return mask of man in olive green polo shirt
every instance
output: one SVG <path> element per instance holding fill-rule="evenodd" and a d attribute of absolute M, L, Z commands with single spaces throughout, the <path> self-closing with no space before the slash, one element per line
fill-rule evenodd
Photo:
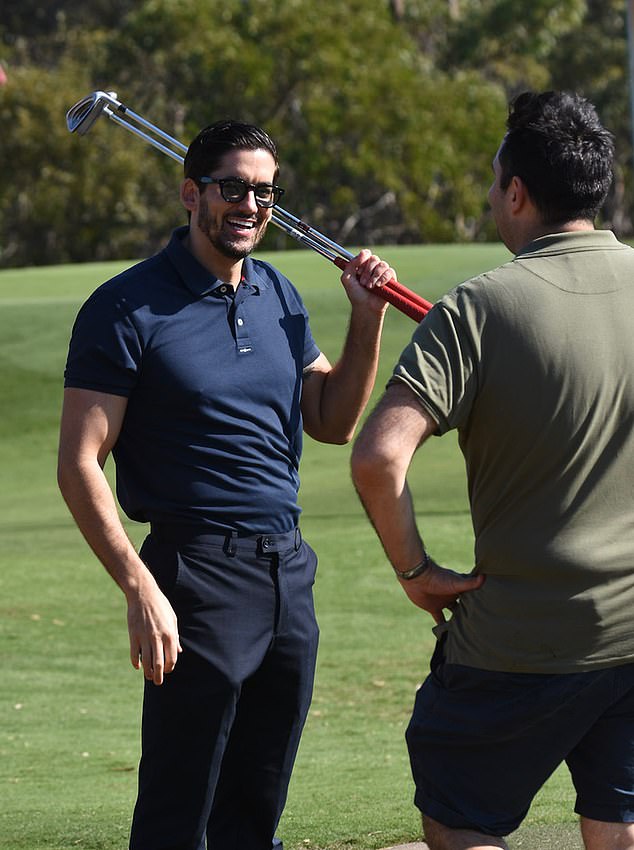
<path fill-rule="evenodd" d="M 634 850 L 634 251 L 608 231 L 594 230 L 594 221 L 605 200 L 612 179 L 613 143 L 591 104 L 575 94 L 523 93 L 510 107 L 506 133 L 493 162 L 494 180 L 488 197 L 501 239 L 515 256 L 509 263 L 460 285 L 441 299 L 415 332 L 394 371 L 389 387 L 358 438 L 351 466 L 356 487 L 407 596 L 434 617 L 438 641 L 429 676 L 418 693 L 407 739 L 426 840 L 432 850 L 484 850 L 507 847 L 503 838 L 519 826 L 538 790 L 562 761 L 568 764 L 577 792 L 576 808 L 587 850 Z M 468 577 L 439 566 L 425 551 L 405 477 L 415 451 L 431 434 L 440 435 L 457 428 L 465 462 L 475 538 L 475 568 Z"/>

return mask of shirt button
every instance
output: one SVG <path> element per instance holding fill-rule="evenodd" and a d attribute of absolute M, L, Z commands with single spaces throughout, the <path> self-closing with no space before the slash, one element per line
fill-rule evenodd
<path fill-rule="evenodd" d="M 228 291 L 228 287 L 224 285 L 220 287 L 219 291 L 223 294 L 224 294 Z"/>
<path fill-rule="evenodd" d="M 267 537 L 265 537 L 262 542 L 262 546 L 264 550 L 270 548 L 271 544 L 271 540 Z"/>
<path fill-rule="evenodd" d="M 237 321 L 238 326 L 243 326 L 244 322 L 245 321 L 241 318 L 238 318 Z"/>

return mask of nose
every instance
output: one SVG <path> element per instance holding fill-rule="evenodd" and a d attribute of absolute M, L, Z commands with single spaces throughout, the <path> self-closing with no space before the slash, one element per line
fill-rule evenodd
<path fill-rule="evenodd" d="M 239 205 L 240 209 L 254 213 L 258 211 L 258 207 L 255 198 L 255 194 L 253 189 L 250 189 L 242 200 Z"/>

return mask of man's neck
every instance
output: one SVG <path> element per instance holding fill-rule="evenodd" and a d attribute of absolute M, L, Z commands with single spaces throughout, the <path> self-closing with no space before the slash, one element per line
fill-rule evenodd
<path fill-rule="evenodd" d="M 588 220 L 574 220 L 563 224 L 549 227 L 545 226 L 542 228 L 543 232 L 538 235 L 542 236 L 557 233 L 562 233 L 582 231 L 590 231 L 595 229 L 592 221 Z M 537 235 L 533 238 L 539 238 Z"/>
<path fill-rule="evenodd" d="M 202 241 L 194 238 L 191 228 L 183 241 L 184 246 L 212 275 L 236 289 L 242 278 L 243 259 L 233 259 L 222 254 L 213 248 L 208 241 Z"/>
<path fill-rule="evenodd" d="M 507 246 L 515 254 L 527 245 L 542 237 L 559 233 L 590 231 L 594 230 L 594 223 L 590 220 L 575 220 L 555 225 L 547 225 L 540 223 L 532 227 L 527 227 L 520 236 L 519 232 L 515 247 Z"/>

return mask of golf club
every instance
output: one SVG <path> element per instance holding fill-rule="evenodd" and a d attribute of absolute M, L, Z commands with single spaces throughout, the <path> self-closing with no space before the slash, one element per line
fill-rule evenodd
<path fill-rule="evenodd" d="M 183 164 L 187 146 L 172 137 L 131 110 L 118 100 L 116 92 L 95 91 L 81 99 L 67 111 L 66 120 L 68 130 L 81 136 L 86 134 L 101 115 L 105 114 L 112 120 L 173 159 Z M 273 209 L 271 221 L 289 236 L 334 263 L 338 268 L 343 269 L 354 255 L 303 221 L 276 205 Z M 375 292 L 405 314 L 416 321 L 421 321 L 433 305 L 411 290 L 394 279 Z"/>

